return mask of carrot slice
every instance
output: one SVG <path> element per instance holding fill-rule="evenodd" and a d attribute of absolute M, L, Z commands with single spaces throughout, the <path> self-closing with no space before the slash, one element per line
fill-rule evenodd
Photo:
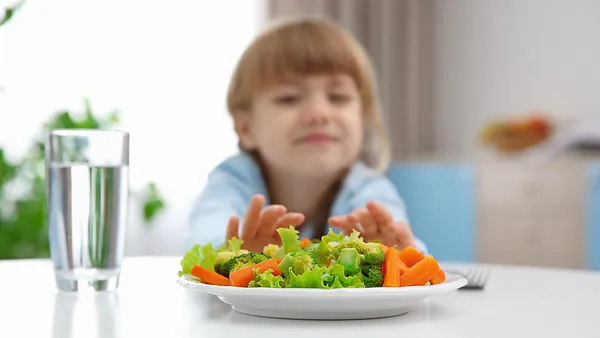
<path fill-rule="evenodd" d="M 300 246 L 303 250 L 305 246 L 311 243 L 311 241 L 307 238 L 303 238 L 301 241 L 301 242 Z"/>
<path fill-rule="evenodd" d="M 198 265 L 194 265 L 191 270 L 191 274 L 196 277 L 200 279 L 203 283 L 212 285 L 227 286 L 230 284 L 229 279 L 213 271 L 211 271 Z"/>
<path fill-rule="evenodd" d="M 398 268 L 400 275 L 404 274 L 408 269 L 408 268 L 404 262 L 398 258 Z M 386 266 L 384 263 L 381 268 L 381 272 L 385 275 L 386 270 Z M 395 251 L 394 247 L 390 249 L 394 249 Z M 387 252 L 387 250 L 383 251 L 386 252 Z M 396 254 L 397 254 L 397 250 L 396 249 Z"/>
<path fill-rule="evenodd" d="M 439 273 L 440 268 L 437 262 L 433 256 L 429 255 L 422 260 L 411 267 L 400 277 L 400 286 L 423 286 Z"/>
<path fill-rule="evenodd" d="M 384 253 L 387 251 L 388 247 L 389 246 L 387 246 L 382 243 L 378 243 L 381 248 L 383 249 Z"/>
<path fill-rule="evenodd" d="M 409 269 L 405 263 L 398 257 L 398 263 L 399 271 L 400 275 L 402 275 Z"/>
<path fill-rule="evenodd" d="M 230 281 L 230 285 L 238 287 L 247 287 L 250 282 L 254 279 L 253 270 L 259 268 L 260 272 L 263 273 L 269 269 L 273 269 L 273 276 L 281 275 L 281 273 L 277 266 L 279 265 L 279 260 L 273 258 L 261 262 L 257 264 L 232 272 L 229 277 Z"/>
<path fill-rule="evenodd" d="M 440 284 L 446 281 L 446 276 L 443 270 L 440 269 L 438 273 L 430 280 L 430 284 L 433 285 Z"/>
<path fill-rule="evenodd" d="M 394 248 L 388 248 L 385 252 L 385 256 L 383 266 L 384 272 L 384 276 L 383 287 L 400 287 L 400 277 L 399 258 L 397 252 Z"/>
<path fill-rule="evenodd" d="M 400 251 L 398 254 L 399 257 L 406 265 L 409 268 L 416 264 L 425 258 L 425 256 L 420 252 L 416 249 L 414 247 L 408 246 Z"/>

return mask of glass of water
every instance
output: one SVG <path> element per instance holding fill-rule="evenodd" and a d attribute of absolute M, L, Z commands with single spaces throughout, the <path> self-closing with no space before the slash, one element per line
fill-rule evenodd
<path fill-rule="evenodd" d="M 68 130 L 52 130 L 47 133 L 45 143 L 46 163 L 47 209 L 51 256 L 54 264 L 56 284 L 60 290 L 67 291 L 93 290 L 98 291 L 115 291 L 118 286 L 121 265 L 126 239 L 126 229 L 128 214 L 129 184 L 129 134 L 123 131 L 70 129 Z"/>

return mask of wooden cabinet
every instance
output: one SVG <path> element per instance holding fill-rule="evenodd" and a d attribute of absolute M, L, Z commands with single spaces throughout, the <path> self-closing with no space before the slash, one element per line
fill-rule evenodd
<path fill-rule="evenodd" d="M 600 270 L 600 161 L 588 158 L 558 158 L 543 162 L 495 159 L 478 160 L 474 159 L 414 161 L 393 166 L 389 175 L 405 200 L 414 230 L 428 245 L 431 252 L 442 260 L 542 266 L 550 267 Z"/>
<path fill-rule="evenodd" d="M 551 161 L 543 163 L 537 163 L 522 161 L 492 161 L 478 164 L 478 189 L 477 193 L 479 206 L 477 218 L 478 228 L 478 257 L 481 262 L 546 266 L 569 268 L 586 268 L 586 208 L 588 196 L 587 189 L 589 182 L 586 172 L 586 163 L 582 161 Z"/>

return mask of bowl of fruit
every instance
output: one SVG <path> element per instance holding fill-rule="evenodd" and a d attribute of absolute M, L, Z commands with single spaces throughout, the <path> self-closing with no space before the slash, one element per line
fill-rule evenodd
<path fill-rule="evenodd" d="M 502 119 L 488 123 L 483 128 L 480 134 L 480 139 L 485 146 L 492 148 L 502 153 L 511 154 L 518 153 L 541 144 L 548 140 L 553 135 L 554 129 L 554 124 L 548 116 L 540 113 L 536 113 L 525 117 L 512 118 Z"/>

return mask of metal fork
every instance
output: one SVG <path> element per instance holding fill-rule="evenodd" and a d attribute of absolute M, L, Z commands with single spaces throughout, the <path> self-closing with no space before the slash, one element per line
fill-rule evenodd
<path fill-rule="evenodd" d="M 485 287 L 487 280 L 489 276 L 489 270 L 483 266 L 479 268 L 473 268 L 465 270 L 455 269 L 448 269 L 447 272 L 453 274 L 459 275 L 467 279 L 468 283 L 460 290 L 481 290 Z"/>

